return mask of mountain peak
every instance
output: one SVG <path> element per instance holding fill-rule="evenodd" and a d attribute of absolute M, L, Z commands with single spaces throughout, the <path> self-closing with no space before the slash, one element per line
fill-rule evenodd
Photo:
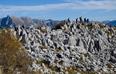
<path fill-rule="evenodd" d="M 1 19 L 1 27 L 4 28 L 8 28 L 13 26 L 13 25 L 12 19 L 9 15 Z"/>

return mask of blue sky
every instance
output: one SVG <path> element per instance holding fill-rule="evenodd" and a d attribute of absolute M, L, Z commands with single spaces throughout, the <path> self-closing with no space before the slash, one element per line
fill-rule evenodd
<path fill-rule="evenodd" d="M 116 20 L 116 0 L 0 0 L 0 17 L 3 17 L 7 15 L 22 17 L 20 16 L 26 16 L 34 18 L 45 19 L 59 19 L 59 20 L 68 18 L 68 17 L 72 19 L 74 19 L 80 16 L 87 17 L 91 19 L 92 20 L 97 20 L 101 21 L 106 20 Z"/>

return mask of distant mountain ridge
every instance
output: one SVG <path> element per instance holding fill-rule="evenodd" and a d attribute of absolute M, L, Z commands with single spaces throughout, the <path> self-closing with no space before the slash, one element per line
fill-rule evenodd
<path fill-rule="evenodd" d="M 105 23 L 107 25 L 112 26 L 116 26 L 116 20 L 111 20 L 113 21 L 103 21 L 103 23 Z"/>
<path fill-rule="evenodd" d="M 19 25 L 23 26 L 22 25 L 26 27 L 31 26 L 29 25 L 37 26 L 35 27 L 40 26 L 52 26 L 59 23 L 60 21 L 50 19 L 46 20 L 34 19 L 32 19 L 28 17 L 19 17 L 21 18 L 13 16 L 11 17 L 12 16 L 7 16 L 5 17 L 0 19 L 0 27 L 3 28 L 9 28 Z"/>
<path fill-rule="evenodd" d="M 33 19 L 28 17 L 15 17 L 15 16 L 7 16 L 0 19 L 0 26 L 1 28 L 11 28 L 11 27 L 14 27 L 14 26 L 21 25 L 22 26 L 22 25 L 24 26 L 27 27 L 31 25 L 35 26 L 35 27 L 38 27 L 38 26 L 51 26 L 51 27 L 54 27 L 56 25 L 62 22 L 62 21 L 65 21 L 65 20 L 52 20 L 53 19 L 43 20 L 43 19 Z M 99 23 L 104 23 L 105 25 L 109 25 L 109 26 L 116 26 L 116 20 L 109 21 L 107 20 L 107 21 L 99 22 Z M 83 21 L 87 21 L 85 20 L 85 17 Z M 67 21 L 70 20 L 69 19 Z M 95 22 L 94 20 L 93 22 Z M 77 19 L 78 20 L 78 19 Z M 82 20 L 82 19 L 81 19 Z M 97 23 L 98 23 L 98 22 Z"/>

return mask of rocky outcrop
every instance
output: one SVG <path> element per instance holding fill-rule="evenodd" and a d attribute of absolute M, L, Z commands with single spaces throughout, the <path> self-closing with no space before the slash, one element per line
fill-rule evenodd
<path fill-rule="evenodd" d="M 101 73 L 115 74 L 116 72 L 116 28 L 107 26 L 99 22 L 90 22 L 90 20 L 86 18 L 82 19 L 82 17 L 78 18 L 74 21 L 72 21 L 68 18 L 67 20 L 61 21 L 51 21 L 53 20 L 42 21 L 35 19 L 25 18 L 21 18 L 6 16 L 8 17 L 1 19 L 1 23 L 0 27 L 4 28 L 5 26 L 10 27 L 11 31 L 27 50 L 26 51 L 31 58 L 33 59 L 33 63 L 31 67 L 32 70 L 41 72 L 43 74 L 62 73 L 72 74 L 83 73 L 88 73 L 103 74 Z"/>
<path fill-rule="evenodd" d="M 91 71 L 89 72 L 93 71 L 96 73 L 115 73 L 116 71 L 116 30 L 112 27 L 113 28 L 106 26 L 102 27 L 96 23 L 92 23 L 87 20 L 84 23 L 82 19 L 83 18 L 80 18 L 81 22 L 78 22 L 76 19 L 76 22 L 71 22 L 71 21 L 59 26 L 57 24 L 56 28 L 52 29 L 50 27 L 46 26 L 40 27 L 39 29 L 35 27 L 32 25 L 27 28 L 22 26 L 17 26 L 13 31 L 14 34 L 27 50 L 28 54 L 32 57 L 34 61 L 32 67 L 32 69 L 36 70 L 40 70 L 43 73 L 49 73 L 53 71 L 60 73 L 64 73 L 69 67 L 73 69 L 74 68 L 77 73 L 83 71 L 81 72 Z M 112 29 L 112 34 L 109 33 L 111 33 L 108 29 Z M 44 29 L 44 33 L 43 31 Z"/>

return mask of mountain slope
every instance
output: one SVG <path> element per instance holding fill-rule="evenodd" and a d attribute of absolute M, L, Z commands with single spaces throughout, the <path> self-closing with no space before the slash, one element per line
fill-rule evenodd
<path fill-rule="evenodd" d="M 65 22 L 53 29 L 49 29 L 49 26 L 45 26 L 38 28 L 37 28 L 30 26 L 30 28 L 20 27 L 22 26 L 16 27 L 18 28 L 14 30 L 14 34 L 24 46 L 31 57 L 35 60 L 32 66 L 35 70 L 41 70 L 42 73 L 50 73 L 53 71 L 56 73 L 62 73 L 68 71 L 69 74 L 70 72 L 71 71 L 67 68 L 71 68 L 75 73 L 80 72 L 90 72 L 94 71 L 94 73 L 115 73 L 115 69 L 116 65 L 115 66 L 116 60 L 116 55 L 115 51 L 116 51 L 115 45 L 116 39 L 116 29 L 113 27 L 108 27 L 104 25 L 98 23 L 94 23 L 82 21 L 74 22 L 69 21 Z"/>
<path fill-rule="evenodd" d="M 10 29 L 15 37 L 21 42 L 23 46 L 26 50 L 27 54 L 32 58 L 33 62 L 30 68 L 34 71 L 38 72 L 42 74 L 55 73 L 62 73 L 75 74 L 79 73 L 83 74 L 90 73 L 88 74 L 108 73 L 115 74 L 116 72 L 116 28 L 114 27 L 110 27 L 105 25 L 100 22 L 92 22 L 86 21 L 86 18 L 84 18 L 84 21 L 81 17 L 80 20 L 70 21 L 70 19 L 54 23 L 53 22 L 52 20 L 43 21 L 39 20 L 34 20 L 25 18 L 25 22 L 28 23 L 28 29 L 25 25 L 25 23 L 24 23 L 21 25 L 14 26 L 14 28 L 10 28 Z M 34 22 L 40 26 L 38 27 L 34 26 Z M 24 17 L 22 21 L 20 19 L 20 22 L 24 21 Z M 51 25 L 47 25 L 48 22 Z M 52 24 L 54 26 L 52 27 L 51 27 Z"/>

